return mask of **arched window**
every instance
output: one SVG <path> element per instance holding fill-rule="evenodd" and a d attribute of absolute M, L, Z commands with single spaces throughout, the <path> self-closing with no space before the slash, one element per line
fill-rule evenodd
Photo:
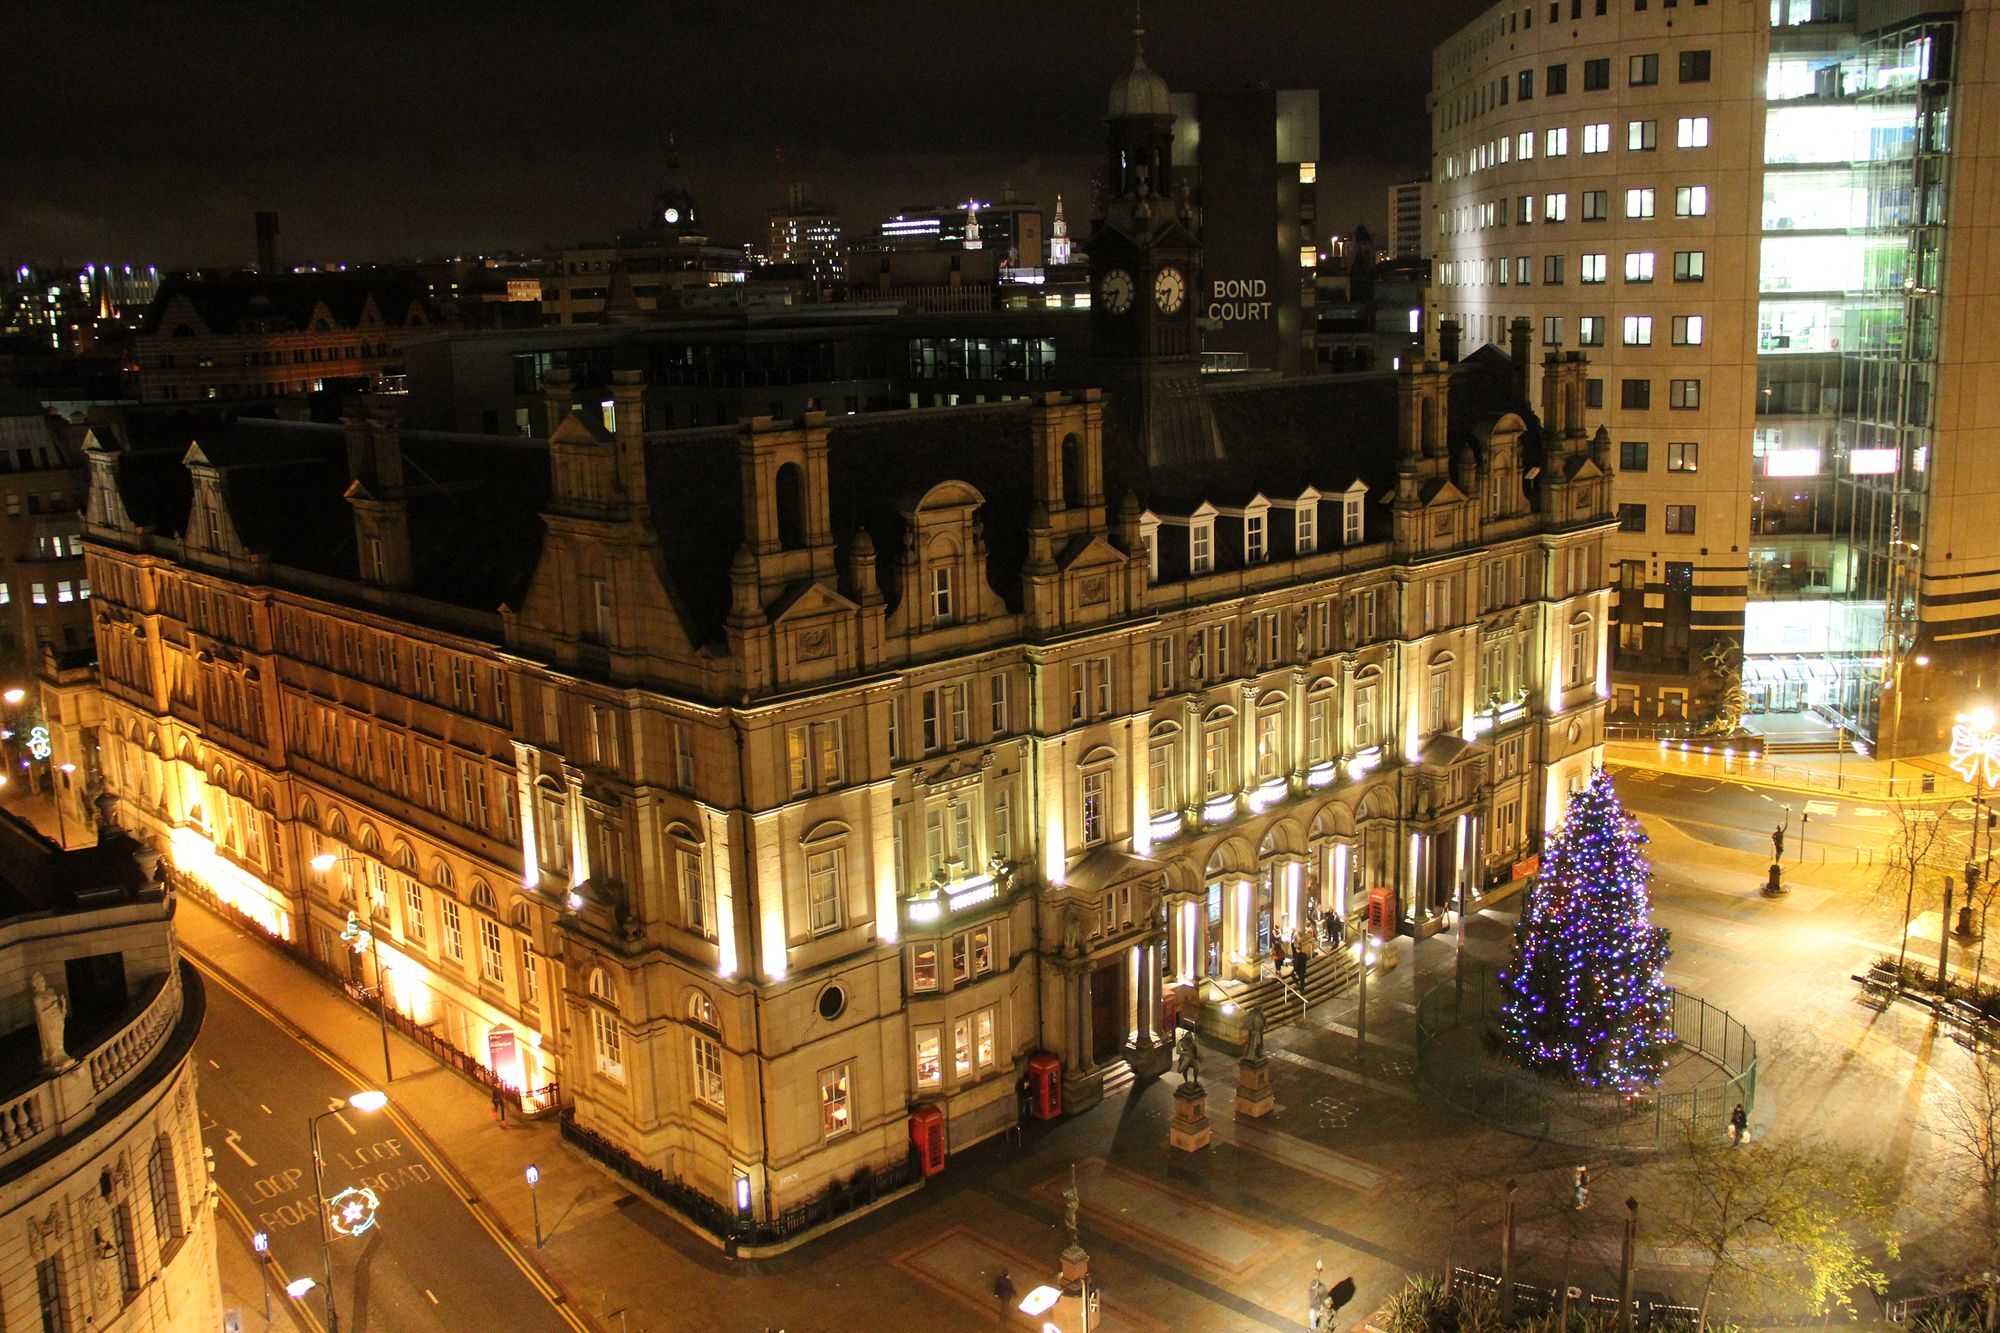
<path fill-rule="evenodd" d="M 697 990 L 689 992 L 687 1015 L 690 1026 L 691 1082 L 695 1099 L 712 1110 L 722 1111 L 726 1105 L 718 1024 L 713 1004 L 705 993 Z"/>
<path fill-rule="evenodd" d="M 787 462 L 778 468 L 775 479 L 774 495 L 778 541 L 781 548 L 786 550 L 802 548 L 805 544 L 805 523 L 802 469 L 795 463 Z"/>
<path fill-rule="evenodd" d="M 455 876 L 449 865 L 439 859 L 434 861 L 431 874 L 432 884 L 441 889 L 450 890 L 454 888 Z M 488 896 L 490 901 L 490 890 Z"/>
<path fill-rule="evenodd" d="M 497 916 L 497 903 L 492 890 L 484 881 L 475 880 L 471 889 L 470 899 L 474 908 Z M 525 907 L 517 909 L 520 914 L 525 915 Z"/>
<path fill-rule="evenodd" d="M 593 1040 L 593 1064 L 598 1074 L 620 1083 L 626 1078 L 622 1054 L 622 1034 L 617 1015 L 617 1002 L 609 979 L 602 968 L 594 968 L 590 974 L 587 985 L 590 997 L 599 1003 L 591 1005 L 590 1012 Z"/>

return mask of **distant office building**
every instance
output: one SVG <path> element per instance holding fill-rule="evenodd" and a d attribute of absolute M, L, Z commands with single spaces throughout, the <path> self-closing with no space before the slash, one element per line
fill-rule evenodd
<path fill-rule="evenodd" d="M 551 255 L 543 278 L 542 308 L 549 323 L 584 324 L 672 309 L 683 302 L 689 292 L 745 283 L 749 265 L 742 249 L 711 244 L 698 203 L 682 174 L 677 155 L 671 154 L 644 225 L 620 232 L 612 241 L 580 244 Z"/>
<path fill-rule="evenodd" d="M 0 1154 L 0 1242 L 0 1321 L 7 1329 L 159 1331 L 223 1328 L 215 1217 L 201 1139 L 193 1050 L 205 1013 L 202 982 L 178 955 L 173 936 L 174 899 L 135 862 L 131 840 L 109 835 L 99 845 L 65 853 L 12 814 L 0 814 L 0 1030 L 0 1074 L 7 1086 Z"/>
<path fill-rule="evenodd" d="M 81 266 L 23 264 L 0 272 L 0 336 L 25 337 L 50 350 L 67 354 L 92 352 L 100 341 L 115 341 L 136 327 L 157 293 L 160 280 L 157 267 L 149 265 L 91 263 Z"/>
<path fill-rule="evenodd" d="M 1398 183 L 1388 189 L 1388 226 L 1386 258 L 1427 258 L 1429 253 L 1425 223 L 1431 208 L 1432 188 L 1428 178 Z"/>
<path fill-rule="evenodd" d="M 768 259 L 773 266 L 794 266 L 804 269 L 817 284 L 837 282 L 842 274 L 844 257 L 841 222 L 838 216 L 817 204 L 804 184 L 794 183 L 789 187 L 787 205 L 770 210 L 768 224 Z"/>
<path fill-rule="evenodd" d="M 67 427 L 56 417 L 34 411 L 0 416 L 0 689 L 24 687 L 39 668 L 44 647 L 61 655 L 90 652 L 94 642 L 89 615 L 91 592 L 80 547 L 83 518 L 81 510 L 86 484 L 82 456 Z"/>
<path fill-rule="evenodd" d="M 1317 91 L 1260 88 L 1174 96 L 1173 169 L 1189 187 L 1204 253 L 1204 267 L 1193 295 L 1201 325 L 1201 348 L 1211 361 L 1290 374 L 1301 374 L 1314 366 L 1317 244 L 1317 164 L 1319 149 L 1319 100 Z"/>
<path fill-rule="evenodd" d="M 236 401 L 326 390 L 384 388 L 401 374 L 403 343 L 442 322 L 426 301 L 424 277 L 410 270 L 385 269 L 348 272 L 306 272 L 275 277 L 238 274 L 215 278 L 173 278 L 163 284 L 133 342 L 140 370 L 140 396 L 146 402 Z"/>
<path fill-rule="evenodd" d="M 907 208 L 880 223 L 873 250 L 965 250 L 994 252 L 1004 267 L 1040 270 L 1046 261 L 1042 210 L 1038 203 L 1016 199 L 1008 188 L 997 202 L 973 199 L 955 204 Z"/>

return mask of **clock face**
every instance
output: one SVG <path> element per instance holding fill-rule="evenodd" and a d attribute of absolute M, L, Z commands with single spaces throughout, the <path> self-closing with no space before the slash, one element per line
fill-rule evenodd
<path fill-rule="evenodd" d="M 664 210 L 664 220 L 669 224 L 676 224 L 680 219 L 680 214 L 678 208 L 670 207 Z"/>
<path fill-rule="evenodd" d="M 1168 267 L 1162 269 L 1157 275 L 1154 286 L 1154 298 L 1160 311 L 1169 315 L 1177 313 L 1183 304 L 1186 292 L 1185 278 L 1177 268 Z"/>
<path fill-rule="evenodd" d="M 1135 288 L 1131 275 L 1123 269 L 1113 269 L 1102 280 L 1100 293 L 1106 307 L 1112 314 L 1123 314 L 1131 308 Z"/>

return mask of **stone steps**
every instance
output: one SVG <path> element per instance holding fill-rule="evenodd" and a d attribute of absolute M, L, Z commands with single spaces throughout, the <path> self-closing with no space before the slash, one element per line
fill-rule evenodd
<path fill-rule="evenodd" d="M 1308 966 L 1305 994 L 1308 1009 L 1327 1000 L 1354 982 L 1359 973 L 1359 964 L 1349 948 L 1343 948 L 1318 954 Z M 1236 998 L 1239 1006 L 1255 1009 L 1262 1014 L 1267 1030 L 1300 1019 L 1300 1003 L 1294 988 L 1276 977 L 1264 977 Z"/>

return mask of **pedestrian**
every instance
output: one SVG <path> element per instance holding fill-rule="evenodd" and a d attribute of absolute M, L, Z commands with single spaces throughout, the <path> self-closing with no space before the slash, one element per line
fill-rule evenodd
<path fill-rule="evenodd" d="M 1310 960 L 1310 954 L 1306 941 L 1302 938 L 1295 942 L 1292 966 L 1294 983 L 1302 993 L 1306 985 L 1308 964 Z"/>
<path fill-rule="evenodd" d="M 1328 920 L 1330 928 L 1331 943 L 1336 948 L 1344 945 L 1345 937 L 1345 920 L 1338 912 L 1328 914 Z"/>
<path fill-rule="evenodd" d="M 1006 1324 L 1015 1303 L 1016 1289 L 1008 1270 L 1003 1268 L 994 1285 L 993 1291 L 998 1303 L 997 1323 Z"/>
<path fill-rule="evenodd" d="M 1322 1297 L 1318 1313 L 1312 1328 L 1319 1330 L 1331 1330 L 1334 1326 L 1336 1308 L 1333 1295 L 1329 1293 Z"/>
<path fill-rule="evenodd" d="M 1322 1280 L 1323 1270 L 1323 1260 L 1315 1259 L 1314 1273 L 1308 1287 L 1308 1322 L 1310 1327 L 1316 1329 L 1320 1328 L 1320 1318 L 1321 1302 L 1327 1290 Z"/>
<path fill-rule="evenodd" d="M 1305 908 L 1305 937 L 1315 948 L 1322 937 L 1323 914 L 1316 898 L 1309 895 L 1306 899 Z"/>
<path fill-rule="evenodd" d="M 1031 1114 L 1034 1098 L 1034 1082 L 1029 1072 L 1024 1069 L 1015 1087 L 1017 1103 L 1017 1118 L 1014 1128 L 1017 1147 L 1024 1146 L 1025 1125 Z"/>
<path fill-rule="evenodd" d="M 1729 1117 L 1732 1145 L 1740 1145 L 1747 1137 L 1748 1131 L 1747 1114 L 1743 1105 L 1739 1102 L 1735 1106 Z"/>
<path fill-rule="evenodd" d="M 1284 943 L 1282 937 L 1274 931 L 1271 937 L 1271 943 L 1272 965 L 1274 974 L 1281 974 L 1285 963 Z"/>
<path fill-rule="evenodd" d="M 501 1087 L 496 1083 L 491 1089 L 492 1114 L 495 1121 L 504 1128 L 505 1124 L 505 1099 Z"/>

